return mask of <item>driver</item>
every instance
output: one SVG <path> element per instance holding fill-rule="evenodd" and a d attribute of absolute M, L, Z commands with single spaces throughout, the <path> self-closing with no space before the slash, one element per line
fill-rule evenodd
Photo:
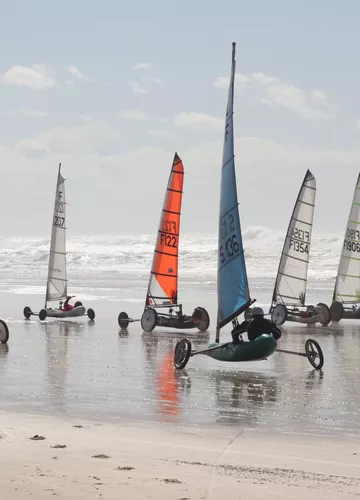
<path fill-rule="evenodd" d="M 277 341 L 281 336 L 281 331 L 275 324 L 264 318 L 264 313 L 262 308 L 258 307 L 254 307 L 252 311 L 252 316 L 250 320 L 246 320 L 239 324 L 236 319 L 233 322 L 234 327 L 231 333 L 234 343 L 238 343 L 240 342 L 239 338 L 241 334 L 247 331 L 249 341 L 252 341 L 263 334 L 271 334 Z"/>
<path fill-rule="evenodd" d="M 66 300 L 64 301 L 63 310 L 65 311 L 69 311 L 75 308 L 74 307 L 74 306 L 69 304 L 69 300 L 74 297 L 76 296 L 67 296 Z"/>

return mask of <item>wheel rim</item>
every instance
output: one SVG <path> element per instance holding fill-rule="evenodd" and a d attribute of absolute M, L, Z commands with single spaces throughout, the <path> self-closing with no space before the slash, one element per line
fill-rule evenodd
<path fill-rule="evenodd" d="M 118 322 L 120 327 L 124 329 L 126 329 L 129 323 L 128 318 L 128 316 L 126 312 L 121 312 L 118 317 Z"/>
<path fill-rule="evenodd" d="M 309 339 L 306 342 L 305 347 L 306 353 L 309 361 L 312 366 L 316 369 L 320 369 L 323 365 L 324 360 L 322 351 L 319 344 L 316 341 Z"/>
<path fill-rule="evenodd" d="M 287 314 L 286 308 L 283 304 L 280 304 L 276 305 L 271 315 L 272 322 L 280 326 L 286 321 L 286 312 Z"/>
<path fill-rule="evenodd" d="M 177 368 L 181 367 L 183 364 L 187 359 L 189 355 L 189 342 L 184 339 L 177 344 L 175 351 L 175 364 Z"/>
<path fill-rule="evenodd" d="M 321 324 L 325 326 L 326 326 L 330 323 L 331 319 L 331 314 L 329 309 L 326 304 L 322 303 L 320 303 L 316 305 L 320 308 L 320 312 L 322 316 L 322 318 L 320 321 Z"/>
<path fill-rule="evenodd" d="M 201 331 L 205 331 L 207 330 L 209 326 L 210 320 L 209 316 L 207 312 L 204 308 L 199 307 L 194 311 L 193 316 L 193 322 L 196 324 L 197 328 Z"/>
<path fill-rule="evenodd" d="M 153 308 L 149 308 L 144 311 L 141 321 L 141 324 L 142 328 L 146 331 L 152 331 L 155 326 L 156 322 L 156 312 Z"/>

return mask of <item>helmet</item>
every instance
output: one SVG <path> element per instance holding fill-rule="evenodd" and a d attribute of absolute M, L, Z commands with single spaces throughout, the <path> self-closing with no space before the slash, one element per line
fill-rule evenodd
<path fill-rule="evenodd" d="M 258 307 L 254 307 L 252 310 L 252 316 L 257 316 L 255 315 L 262 316 L 264 315 L 264 312 L 262 308 Z"/>

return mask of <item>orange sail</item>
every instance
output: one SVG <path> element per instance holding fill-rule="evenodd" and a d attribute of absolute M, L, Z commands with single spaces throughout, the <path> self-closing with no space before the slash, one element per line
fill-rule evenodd
<path fill-rule="evenodd" d="M 182 199 L 184 170 L 182 161 L 176 153 L 175 153 L 163 206 L 157 238 L 147 296 L 146 301 L 147 306 L 169 304 L 177 305 L 178 301 L 178 255 L 181 207 Z"/>

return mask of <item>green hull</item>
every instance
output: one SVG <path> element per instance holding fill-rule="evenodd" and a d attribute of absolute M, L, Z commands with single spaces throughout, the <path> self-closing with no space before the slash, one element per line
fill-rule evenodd
<path fill-rule="evenodd" d="M 264 334 L 251 341 L 246 341 L 235 344 L 231 342 L 223 344 L 221 348 L 210 351 L 205 354 L 215 359 L 220 361 L 237 362 L 252 361 L 264 359 L 273 354 L 277 347 L 277 342 L 270 334 Z M 213 343 L 208 348 L 217 346 L 219 344 Z"/>

